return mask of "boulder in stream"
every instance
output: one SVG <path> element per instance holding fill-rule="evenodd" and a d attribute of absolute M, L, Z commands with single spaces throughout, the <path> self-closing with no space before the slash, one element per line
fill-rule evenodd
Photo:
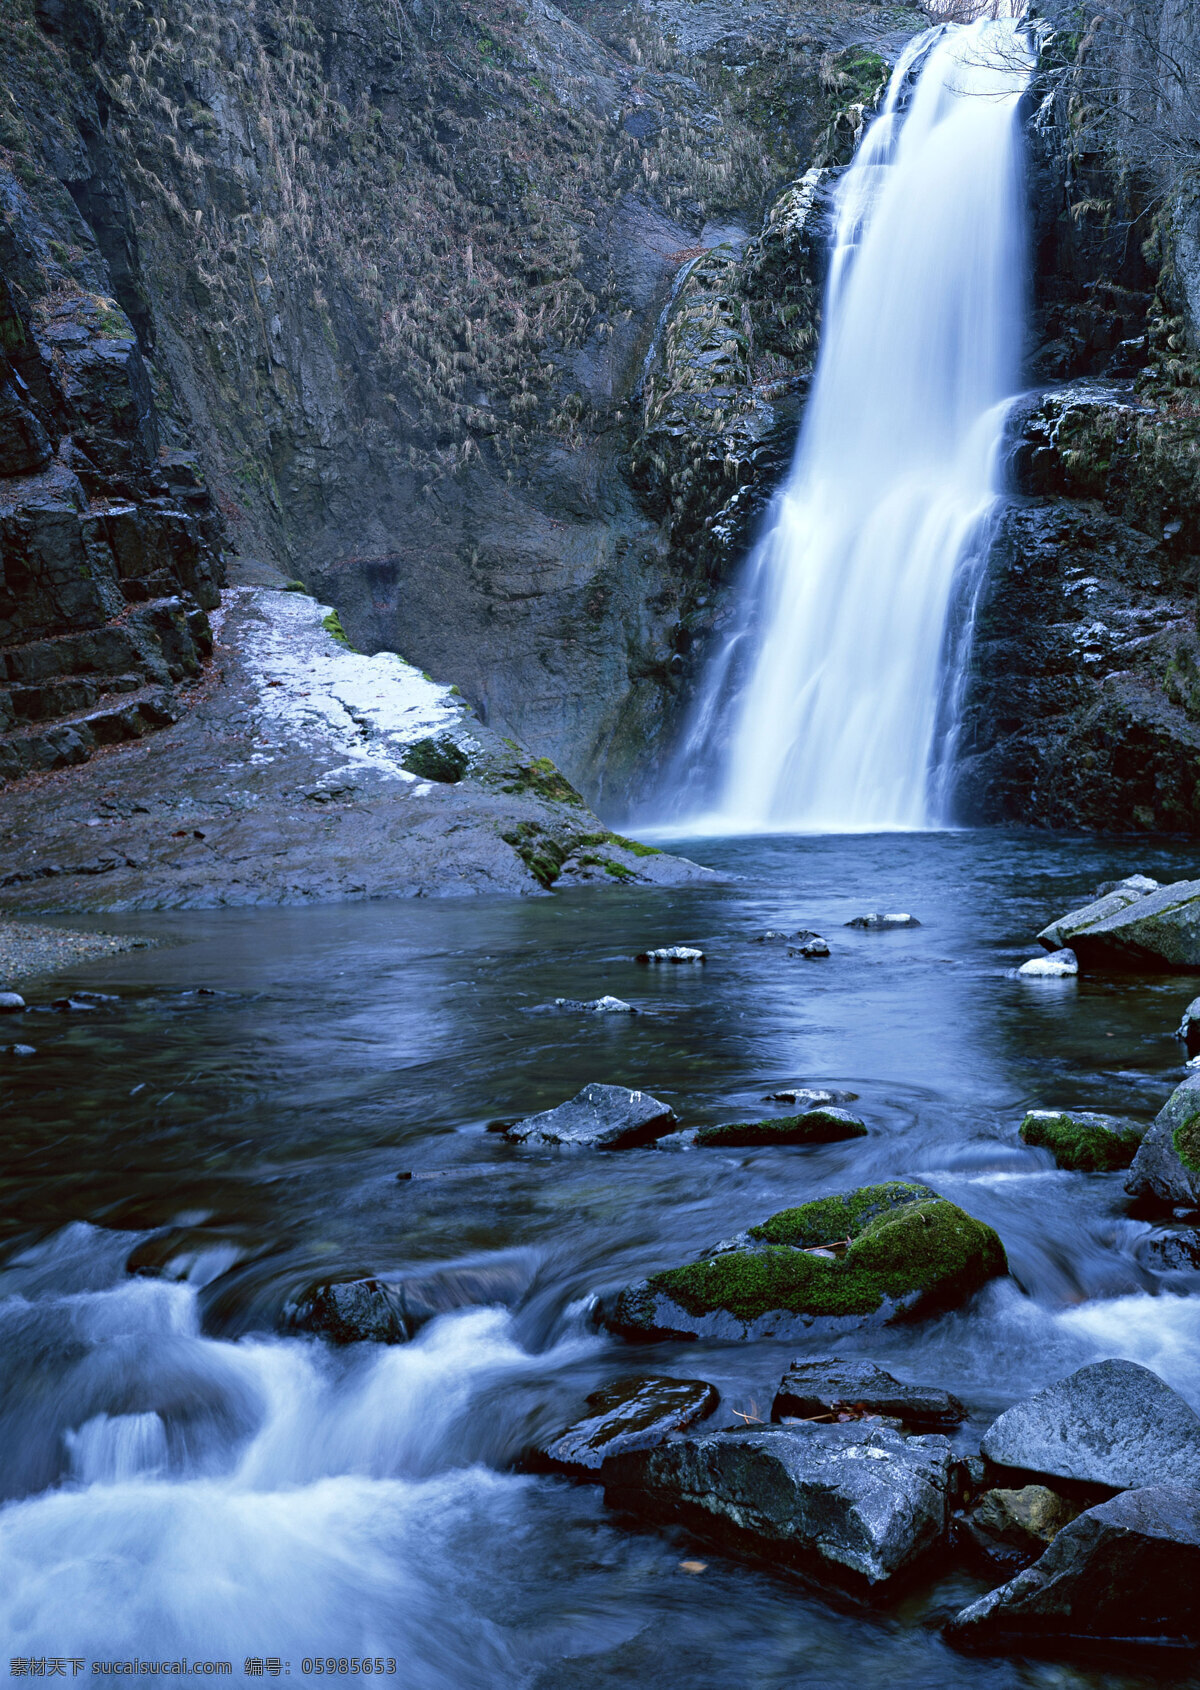
<path fill-rule="evenodd" d="M 873 912 L 855 917 L 845 923 L 847 927 L 871 931 L 879 931 L 921 927 L 920 921 L 914 916 L 906 912 L 890 913 L 877 913 Z"/>
<path fill-rule="evenodd" d="M 617 1456 L 654 1447 L 712 1413 L 719 1399 L 716 1389 L 705 1381 L 656 1376 L 621 1379 L 587 1396 L 586 1402 L 592 1413 L 534 1451 L 533 1465 L 582 1478 L 599 1479 L 605 1463 Z"/>
<path fill-rule="evenodd" d="M 534 1146 L 558 1146 L 599 1149 L 621 1149 L 647 1144 L 673 1130 L 678 1121 L 672 1108 L 643 1091 L 590 1082 L 569 1102 L 518 1121 L 506 1129 L 505 1137 L 514 1142 Z"/>
<path fill-rule="evenodd" d="M 857 1100 L 859 1094 L 847 1091 L 807 1087 L 789 1087 L 764 1096 L 763 1101 L 792 1104 L 811 1109 L 826 1105 L 840 1105 Z"/>
<path fill-rule="evenodd" d="M 709 1534 L 777 1560 L 781 1556 L 842 1581 L 878 1585 L 908 1566 L 946 1534 L 954 1462 L 947 1439 L 938 1435 L 906 1437 L 892 1428 L 862 1422 L 845 1425 L 771 1428 L 684 1435 L 643 1454 L 620 1458 L 605 1492 L 609 1502 L 655 1518 L 679 1518 Z"/>
<path fill-rule="evenodd" d="M 1050 1150 L 1059 1168 L 1072 1171 L 1109 1172 L 1130 1167 L 1145 1134 L 1144 1127 L 1119 1118 L 1089 1111 L 1031 1110 L 1024 1116 L 1018 1135 L 1027 1145 Z"/>
<path fill-rule="evenodd" d="M 792 1418 L 811 1421 L 821 1416 L 834 1417 L 848 1411 L 859 1419 L 865 1414 L 901 1420 L 907 1428 L 924 1431 L 943 1430 L 960 1424 L 966 1417 L 966 1409 L 957 1397 L 936 1387 L 901 1382 L 870 1360 L 828 1358 L 800 1359 L 793 1361 L 780 1384 L 772 1405 L 772 1420 L 783 1421 Z"/>
<path fill-rule="evenodd" d="M 706 960 L 705 953 L 698 948 L 680 945 L 676 945 L 648 950 L 637 955 L 635 959 L 639 964 L 650 965 L 660 963 L 683 964 L 703 964 Z"/>
<path fill-rule="evenodd" d="M 797 934 L 793 946 L 789 948 L 788 955 L 809 959 L 825 958 L 830 955 L 830 948 L 824 937 L 812 931 Z"/>
<path fill-rule="evenodd" d="M 1132 1196 L 1160 1206 L 1200 1208 L 1200 1074 L 1192 1074 L 1177 1087 L 1146 1132 L 1131 1165 L 1124 1189 Z"/>
<path fill-rule="evenodd" d="M 758 1338 L 798 1332 L 820 1319 L 846 1326 L 916 1317 L 962 1303 L 992 1277 L 1008 1272 L 1004 1249 L 994 1231 L 924 1185 L 895 1181 L 825 1198 L 781 1212 L 691 1264 L 656 1273 L 601 1302 L 598 1316 L 608 1328 L 631 1338 L 695 1337 Z"/>
<path fill-rule="evenodd" d="M 868 1129 L 862 1120 L 848 1111 L 831 1104 L 822 1104 L 803 1113 L 743 1123 L 729 1123 L 699 1128 L 695 1136 L 696 1145 L 704 1147 L 760 1146 L 778 1144 L 822 1144 L 866 1136 Z"/>
<path fill-rule="evenodd" d="M 980 1444 L 983 1455 L 997 1465 L 1047 1476 L 1123 1489 L 1158 1483 L 1200 1485 L 1200 1416 L 1152 1371 L 1129 1361 L 1113 1359 L 1088 1365 L 1005 1411 L 989 1428 Z"/>
<path fill-rule="evenodd" d="M 1069 949 L 1061 949 L 1048 956 L 1035 957 L 1028 960 L 1017 969 L 1018 975 L 1027 978 L 1058 978 L 1074 976 L 1079 973 L 1078 962 L 1074 952 Z"/>
<path fill-rule="evenodd" d="M 638 1013 L 634 1006 L 612 995 L 606 995 L 594 1000 L 578 1000 L 566 998 L 556 998 L 552 1007 L 565 1013 L 571 1013 L 595 1015 L 626 1014 L 632 1015 Z"/>
<path fill-rule="evenodd" d="M 20 1013 L 26 1010 L 26 1002 L 20 994 L 12 991 L 0 991 L 0 1013 Z"/>
<path fill-rule="evenodd" d="M 1175 1036 L 1185 1042 L 1189 1058 L 1200 1053 L 1200 996 L 1191 1000 L 1183 1012 L 1180 1024 Z"/>
<path fill-rule="evenodd" d="M 311 1289 L 292 1312 L 288 1328 L 321 1335 L 338 1344 L 361 1342 L 401 1343 L 410 1340 L 422 1326 L 437 1315 L 472 1306 L 514 1305 L 526 1291 L 534 1272 L 529 1258 L 515 1253 L 508 1258 L 438 1268 L 390 1278 L 372 1277 L 326 1282 Z"/>
<path fill-rule="evenodd" d="M 1127 885 L 1053 923 L 1037 936 L 1049 950 L 1068 945 L 1075 951 L 1083 971 L 1200 972 L 1200 880 L 1187 880 L 1144 892 Z"/>
<path fill-rule="evenodd" d="M 1065 1524 L 1036 1564 L 962 1610 L 946 1629 L 950 1639 L 961 1646 L 984 1648 L 1022 1642 L 1104 1639 L 1175 1643 L 1200 1641 L 1200 1491 L 1170 1483 L 1127 1490 Z"/>

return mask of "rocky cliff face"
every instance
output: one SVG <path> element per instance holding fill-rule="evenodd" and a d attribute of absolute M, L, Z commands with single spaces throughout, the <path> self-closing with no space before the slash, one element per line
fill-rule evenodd
<path fill-rule="evenodd" d="M 45 230 L 35 278 L 14 277 L 26 300 L 86 292 L 121 330 L 149 467 L 160 479 L 182 450 L 199 454 L 192 492 L 211 487 L 239 579 L 303 582 L 334 602 L 358 647 L 396 649 L 465 692 L 485 720 L 549 753 L 593 794 L 619 795 L 673 707 L 699 559 L 678 537 L 674 497 L 632 452 L 646 415 L 645 363 L 674 284 L 690 261 L 756 230 L 780 185 L 807 166 L 834 112 L 847 103 L 847 46 L 906 35 L 921 23 L 915 8 L 846 0 L 812 15 L 770 0 L 717 8 L 680 3 L 553 6 L 541 0 L 308 0 L 219 9 L 205 0 L 169 0 L 152 12 L 129 0 L 14 0 L 4 51 L 9 103 L 0 122 L 8 220 L 16 203 Z M 772 373 L 759 358 L 754 380 L 793 378 L 789 359 Z M 745 450 L 749 458 L 773 435 L 775 413 Z M 142 494 L 180 504 L 175 490 L 145 483 Z"/>
<path fill-rule="evenodd" d="M 1200 363 L 1200 294 L 1186 267 L 1191 209 L 1143 160 L 1128 156 L 1111 124 L 1089 115 L 1089 100 L 1132 101 L 1124 58 L 1116 82 L 1100 82 L 1074 36 L 1052 38 L 1029 102 L 1030 178 L 1036 254 L 1033 375 L 1041 384 L 1013 417 L 1013 482 L 1020 497 L 1003 514 L 977 612 L 972 663 L 959 744 L 957 799 L 962 819 L 1129 831 L 1200 831 L 1200 696 L 1198 692 L 1197 585 L 1200 580 Z M 1162 28 L 1187 27 L 1169 6 L 1159 8 Z M 1187 43 L 1168 38 L 1163 51 L 1187 50 Z"/>
<path fill-rule="evenodd" d="M 28 133 L 11 98 L 0 119 L 12 169 L 0 172 L 0 780 L 87 759 L 98 746 L 130 739 L 175 719 L 213 644 L 205 613 L 219 602 L 219 525 L 196 458 L 162 439 L 150 375 L 129 316 L 113 296 L 113 277 L 95 233 L 77 209 L 96 167 L 80 128 L 60 150 L 54 179 L 20 151 Z M 39 80 L 44 110 L 60 115 L 71 88 L 31 19 L 15 27 L 8 43 L 9 89 L 21 89 L 23 76 Z M 123 227 L 115 213 L 105 235 L 119 242 Z"/>

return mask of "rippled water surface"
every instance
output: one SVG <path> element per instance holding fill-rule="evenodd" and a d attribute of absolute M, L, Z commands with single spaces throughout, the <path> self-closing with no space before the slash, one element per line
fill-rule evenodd
<path fill-rule="evenodd" d="M 1172 978 L 1026 982 L 1012 976 L 1039 927 L 1106 879 L 1136 869 L 1174 879 L 1192 871 L 1183 848 L 966 833 L 694 843 L 691 852 L 733 878 L 684 891 L 596 889 L 523 902 L 445 901 L 129 918 L 118 926 L 163 941 L 28 994 L 39 1005 L 69 985 L 113 995 L 89 1013 L 31 1012 L 14 1034 L 38 1047 L 33 1059 L 0 1058 L 4 1203 L 0 1292 L 0 1636 L 9 1655 L 162 1656 L 275 1657 L 391 1655 L 412 1690 L 655 1686 L 655 1690 L 1196 1684 L 1180 1661 L 1072 1664 L 958 1657 L 940 1641 L 939 1623 L 984 1585 L 950 1570 L 868 1611 L 822 1599 L 789 1574 L 725 1559 L 678 1531 L 640 1528 L 608 1514 L 598 1491 L 514 1469 L 532 1439 L 567 1423 L 599 1382 L 646 1367 L 712 1378 L 730 1405 L 761 1413 L 797 1344 L 623 1347 L 588 1320 L 591 1295 L 678 1260 L 787 1204 L 889 1175 L 918 1175 L 1000 1230 L 1015 1275 L 951 1316 L 837 1345 L 964 1396 L 973 1412 L 964 1447 L 1003 1405 L 1091 1359 L 1123 1355 L 1152 1367 L 1200 1408 L 1200 1277 L 1154 1271 L 1149 1223 L 1129 1217 L 1119 1177 L 1063 1175 L 1015 1138 L 1025 1108 L 1066 1103 L 1149 1119 L 1182 1075 L 1183 1048 L 1170 1035 L 1196 983 Z M 769 1113 L 763 1095 L 790 1082 L 856 1091 L 870 1137 L 819 1149 L 551 1154 L 510 1148 L 486 1124 L 561 1102 L 590 1079 L 647 1087 L 691 1125 Z M 483 1268 L 497 1302 L 442 1315 L 407 1346 L 346 1348 L 281 1333 L 294 1300 L 320 1278 L 456 1263 Z M 637 1017 L 582 1018 L 537 1007 L 609 992 L 636 1004 Z M 808 927 L 828 936 L 832 957 L 805 962 L 755 934 Z M 638 968 L 636 951 L 682 941 L 706 950 L 704 968 Z M 912 910 L 920 929 L 872 935 L 841 924 L 866 910 Z"/>

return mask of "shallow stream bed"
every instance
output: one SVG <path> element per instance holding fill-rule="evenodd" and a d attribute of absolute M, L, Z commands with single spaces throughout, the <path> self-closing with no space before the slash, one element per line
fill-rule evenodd
<path fill-rule="evenodd" d="M 900 1376 L 952 1389 L 971 1407 L 965 1449 L 1002 1407 L 1089 1360 L 1122 1355 L 1153 1368 L 1200 1410 L 1200 1275 L 1156 1270 L 1149 1222 L 1130 1218 L 1119 1175 L 1062 1174 L 1015 1136 L 1026 1108 L 1070 1104 L 1149 1120 L 1181 1077 L 1184 1050 L 1171 1034 L 1196 985 L 1188 979 L 1018 980 L 1038 928 L 1107 879 L 1138 869 L 1165 879 L 1191 873 L 1186 848 L 989 833 L 688 842 L 688 852 L 732 878 L 682 890 L 587 889 L 544 899 L 379 903 L 109 919 L 106 928 L 160 940 L 26 992 L 37 1007 L 71 987 L 110 995 L 87 1011 L 36 1009 L 1 1029 L 38 1053 L 0 1059 L 2 1217 L 0 1283 L 0 1632 L 8 1656 L 233 1658 L 278 1657 L 298 1678 L 304 1657 L 392 1657 L 410 1689 L 862 1690 L 865 1686 L 1131 1686 L 1200 1683 L 1187 1660 L 1063 1663 L 959 1657 L 940 1640 L 939 1624 L 986 1584 L 949 1566 L 869 1610 L 822 1597 L 790 1573 L 729 1559 L 681 1530 L 642 1528 L 607 1513 L 598 1490 L 515 1470 L 524 1449 L 577 1416 L 588 1390 L 646 1369 L 712 1379 L 730 1410 L 764 1416 L 786 1362 L 801 1353 L 870 1356 Z M 752 1345 L 626 1346 L 594 1329 L 588 1300 L 806 1198 L 890 1176 L 918 1176 L 999 1229 L 1014 1272 L 960 1312 L 880 1333 Z M 869 1137 L 819 1148 L 549 1153 L 511 1147 L 486 1124 L 562 1102 L 591 1079 L 647 1088 L 694 1125 L 781 1112 L 763 1098 L 791 1083 L 854 1091 Z M 500 1303 L 443 1314 L 404 1347 L 334 1346 L 281 1332 L 289 1306 L 318 1280 L 462 1262 L 485 1268 Z M 636 1005 L 637 1016 L 582 1017 L 537 1007 L 611 993 Z M 636 952 L 679 942 L 703 948 L 705 966 L 638 967 Z M 911 910 L 920 928 L 872 934 L 842 925 L 866 910 Z M 758 933 L 819 930 L 833 954 L 806 961 Z"/>

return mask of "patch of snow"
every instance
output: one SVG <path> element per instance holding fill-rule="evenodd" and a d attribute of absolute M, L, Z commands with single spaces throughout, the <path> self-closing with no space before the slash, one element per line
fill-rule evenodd
<path fill-rule="evenodd" d="M 433 682 L 396 654 L 383 652 L 370 656 L 351 651 L 322 626 L 332 609 L 303 594 L 260 588 L 240 589 L 241 602 L 249 600 L 259 619 L 245 620 L 241 656 L 256 690 L 263 729 L 272 735 L 272 749 L 291 744 L 332 752 L 344 762 L 338 773 L 350 775 L 367 767 L 386 777 L 412 783 L 416 777 L 400 766 L 403 753 L 417 740 L 455 730 L 454 739 L 469 751 L 473 743 L 460 732 L 468 720 L 468 710 L 447 686 Z M 426 782 L 413 787 L 417 795 L 431 790 Z M 253 763 L 273 760 L 256 754 Z"/>

